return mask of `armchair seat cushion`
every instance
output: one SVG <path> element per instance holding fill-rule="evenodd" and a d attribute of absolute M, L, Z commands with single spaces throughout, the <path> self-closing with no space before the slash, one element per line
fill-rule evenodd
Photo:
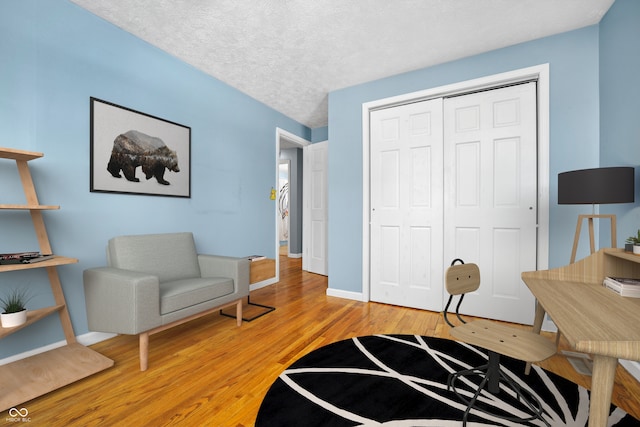
<path fill-rule="evenodd" d="M 160 312 L 162 315 L 198 304 L 207 301 L 234 293 L 234 284 L 233 279 L 221 277 L 207 277 L 205 278 L 189 278 L 160 283 Z"/>

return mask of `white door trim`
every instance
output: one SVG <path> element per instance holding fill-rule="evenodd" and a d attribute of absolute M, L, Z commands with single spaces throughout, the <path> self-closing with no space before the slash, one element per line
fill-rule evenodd
<path fill-rule="evenodd" d="M 549 63 L 516 70 L 434 88 L 373 101 L 362 104 L 363 162 L 363 187 L 362 194 L 363 198 L 362 281 L 361 301 L 369 301 L 370 289 L 370 223 L 369 219 L 370 211 L 370 129 L 370 111 L 427 99 L 453 95 L 530 80 L 537 80 L 538 124 L 538 241 L 537 256 L 537 269 L 548 270 L 549 237 Z"/>
<path fill-rule="evenodd" d="M 279 187 L 279 174 L 280 154 L 281 140 L 284 140 L 291 144 L 297 145 L 301 148 L 311 144 L 311 141 L 305 139 L 283 129 L 276 127 L 275 144 L 275 175 L 273 188 L 278 189 Z M 275 249 L 275 279 L 268 279 L 260 284 L 263 286 L 274 283 L 279 282 L 279 238 L 278 233 L 279 219 L 278 206 L 276 202 L 274 202 L 274 211 Z"/>

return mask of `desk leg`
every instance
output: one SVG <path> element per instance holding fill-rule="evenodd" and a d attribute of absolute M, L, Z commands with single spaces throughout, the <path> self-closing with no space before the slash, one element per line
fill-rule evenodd
<path fill-rule="evenodd" d="M 593 371 L 592 375 L 591 394 L 589 421 L 589 427 L 603 427 L 607 425 L 608 416 L 615 377 L 616 368 L 619 360 L 616 358 L 599 355 L 594 355 Z"/>
<path fill-rule="evenodd" d="M 544 318 L 546 311 L 536 299 L 535 316 L 532 331 L 535 333 L 540 334 Z M 531 363 L 527 362 L 525 369 L 525 375 L 529 375 L 531 368 Z"/>

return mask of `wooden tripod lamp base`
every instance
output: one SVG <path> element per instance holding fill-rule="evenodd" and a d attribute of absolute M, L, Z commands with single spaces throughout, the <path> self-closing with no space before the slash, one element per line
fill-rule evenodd
<path fill-rule="evenodd" d="M 575 234 L 571 258 L 570 263 L 574 263 L 575 261 L 580 235 L 582 223 L 584 219 L 588 219 L 588 223 L 590 242 L 590 252 L 592 255 L 595 251 L 595 239 L 594 234 L 593 219 L 597 218 L 601 219 L 606 218 L 610 218 L 611 230 L 611 247 L 616 249 L 617 245 L 616 232 L 617 234 L 616 217 L 614 214 L 599 214 L 597 215 L 593 214 L 589 215 L 583 214 L 585 215 L 579 215 Z"/>

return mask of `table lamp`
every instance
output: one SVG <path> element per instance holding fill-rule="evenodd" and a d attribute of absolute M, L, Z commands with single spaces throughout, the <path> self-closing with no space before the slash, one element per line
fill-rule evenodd
<path fill-rule="evenodd" d="M 634 203 L 634 167 L 608 167 L 602 168 L 585 169 L 565 172 L 558 174 L 558 204 L 592 204 L 592 215 L 579 215 L 576 230 L 570 263 L 574 264 L 583 220 L 588 219 L 591 253 L 595 253 L 595 245 L 593 223 L 593 218 L 609 218 L 611 225 L 611 247 L 616 248 L 616 216 L 612 214 L 595 214 L 595 204 Z"/>

